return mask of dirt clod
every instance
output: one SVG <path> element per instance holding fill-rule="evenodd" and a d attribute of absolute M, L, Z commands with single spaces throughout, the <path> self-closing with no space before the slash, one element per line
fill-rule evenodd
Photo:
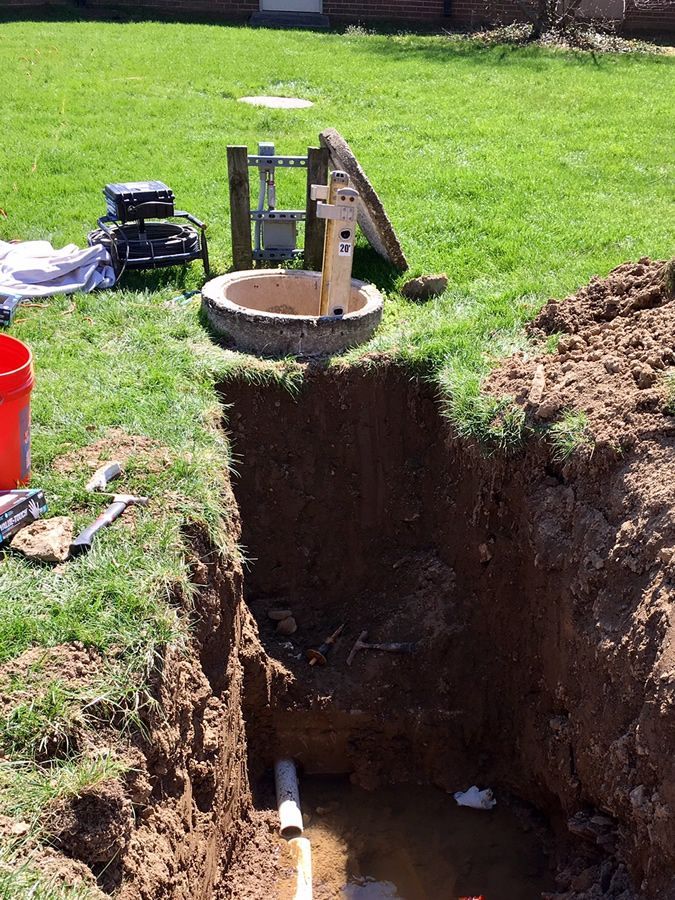
<path fill-rule="evenodd" d="M 13 538 L 11 542 L 11 548 L 18 551 L 28 558 L 48 563 L 58 563 L 63 562 L 67 559 L 73 536 L 73 522 L 69 517 L 61 516 L 47 519 L 39 519 L 19 531 Z"/>
<path fill-rule="evenodd" d="M 666 264 L 645 258 L 636 263 L 626 263 L 617 267 L 605 278 L 596 278 L 564 301 L 550 300 L 529 328 L 535 340 L 558 334 L 557 353 L 543 353 L 527 356 L 517 354 L 493 372 L 486 382 L 487 393 L 511 395 L 522 407 L 527 407 L 534 380 L 540 378 L 542 366 L 546 389 L 542 402 L 534 409 L 534 419 L 545 423 L 554 421 L 564 410 L 581 411 L 588 417 L 588 429 L 595 439 L 596 448 L 611 447 L 623 449 L 634 444 L 640 434 L 664 428 L 665 377 L 675 364 L 675 347 L 671 336 L 675 333 L 675 299 L 665 285 Z M 611 453 L 595 453 L 592 462 L 595 466 L 610 461 Z M 641 395 L 651 389 L 659 393 L 646 399 Z"/>
<path fill-rule="evenodd" d="M 401 293 L 407 298 L 414 301 L 425 301 L 442 294 L 447 289 L 448 279 L 446 273 L 436 275 L 425 275 L 408 280 L 401 288 Z"/>
<path fill-rule="evenodd" d="M 289 616 L 278 622 L 276 629 L 277 633 L 286 636 L 294 634 L 298 629 L 297 623 L 295 617 Z"/>

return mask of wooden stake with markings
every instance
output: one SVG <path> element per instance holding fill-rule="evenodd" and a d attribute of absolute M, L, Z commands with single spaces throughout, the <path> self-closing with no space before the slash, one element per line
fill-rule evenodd
<path fill-rule="evenodd" d="M 356 216 L 359 197 L 358 193 L 349 187 L 349 178 L 345 172 L 335 171 L 330 174 L 326 206 L 319 204 L 317 210 L 318 215 L 327 218 L 325 237 L 319 315 L 342 315 L 348 313 L 351 288 L 351 276 Z"/>

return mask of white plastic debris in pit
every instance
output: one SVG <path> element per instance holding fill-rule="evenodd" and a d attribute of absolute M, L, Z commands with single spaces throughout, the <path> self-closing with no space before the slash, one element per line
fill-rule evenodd
<path fill-rule="evenodd" d="M 464 792 L 455 792 L 453 796 L 459 806 L 465 806 L 476 809 L 482 809 L 487 810 L 493 808 L 496 804 L 492 790 L 488 788 L 481 791 L 478 787 L 474 785 Z"/>

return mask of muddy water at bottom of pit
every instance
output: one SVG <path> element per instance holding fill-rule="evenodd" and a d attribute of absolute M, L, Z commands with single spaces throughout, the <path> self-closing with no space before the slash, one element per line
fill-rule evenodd
<path fill-rule="evenodd" d="M 409 785 L 385 788 L 369 792 L 351 785 L 345 779 L 310 777 L 302 779 L 302 805 L 306 823 L 305 836 L 311 840 L 314 900 L 456 900 L 461 897 L 483 897 L 487 900 L 534 900 L 553 887 L 553 875 L 537 827 L 503 804 L 489 811 L 459 807 L 452 796 L 434 788 Z"/>

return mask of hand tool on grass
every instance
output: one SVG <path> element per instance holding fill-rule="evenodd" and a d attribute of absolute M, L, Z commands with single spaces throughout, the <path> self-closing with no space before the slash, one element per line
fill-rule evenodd
<path fill-rule="evenodd" d="M 309 661 L 310 666 L 320 665 L 325 666 L 327 661 L 325 657 L 342 632 L 345 627 L 343 623 L 334 633 L 325 639 L 318 649 L 311 648 L 306 651 L 306 655 Z"/>
<path fill-rule="evenodd" d="M 106 463 L 97 470 L 86 485 L 84 489 L 90 492 L 95 491 L 103 491 L 110 481 L 119 476 L 122 470 L 121 465 L 118 461 L 111 461 Z"/>
<path fill-rule="evenodd" d="M 145 497 L 123 494 L 115 494 L 112 502 L 105 511 L 80 533 L 70 545 L 70 558 L 84 554 L 91 549 L 93 538 L 100 529 L 109 525 L 113 522 L 125 511 L 127 507 L 132 505 L 147 506 L 149 499 Z"/>
<path fill-rule="evenodd" d="M 368 631 L 362 631 L 354 645 L 347 659 L 347 665 L 351 665 L 356 654 L 361 650 L 375 650 L 396 653 L 402 653 L 409 654 L 415 651 L 415 642 L 396 642 L 374 643 L 367 643 Z"/>
<path fill-rule="evenodd" d="M 12 323 L 19 306 L 24 300 L 23 296 L 19 295 L 13 295 L 0 297 L 0 327 L 9 327 Z"/>

